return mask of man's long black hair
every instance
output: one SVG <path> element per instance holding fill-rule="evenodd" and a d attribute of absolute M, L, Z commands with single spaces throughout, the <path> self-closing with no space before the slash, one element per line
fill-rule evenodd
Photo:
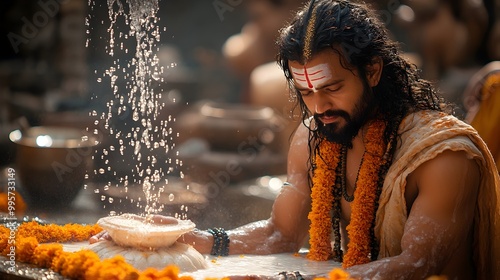
<path fill-rule="evenodd" d="M 430 82 L 421 78 L 419 70 L 402 56 L 398 44 L 389 38 L 387 29 L 374 12 L 364 4 L 341 0 L 313 0 L 298 13 L 289 26 L 283 29 L 278 40 L 279 53 L 276 60 L 284 72 L 294 98 L 297 102 L 295 108 L 300 108 L 303 122 L 310 118 L 312 113 L 308 110 L 300 94 L 295 88 L 288 61 L 297 61 L 303 64 L 307 62 L 304 56 L 304 44 L 308 25 L 314 13 L 316 18 L 309 50 L 312 57 L 323 50 L 330 49 L 339 52 L 342 66 L 350 70 L 356 70 L 360 77 L 367 85 L 366 74 L 366 66 L 372 63 L 374 57 L 380 57 L 384 64 L 379 84 L 371 89 L 374 96 L 373 107 L 379 112 L 378 117 L 386 121 L 387 127 L 384 137 L 387 143 L 399 125 L 399 121 L 410 112 L 425 110 L 431 110 L 442 111 L 451 108 L 443 103 L 436 90 Z M 317 140 L 319 136 L 316 131 L 312 131 L 310 140 Z M 315 146 L 309 149 L 314 150 Z"/>

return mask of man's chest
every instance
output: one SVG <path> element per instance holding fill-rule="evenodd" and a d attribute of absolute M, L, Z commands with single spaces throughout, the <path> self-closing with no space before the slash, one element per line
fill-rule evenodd
<path fill-rule="evenodd" d="M 414 175 L 410 174 L 407 179 L 407 181 L 404 193 L 405 193 L 405 201 L 408 215 L 409 214 L 413 203 L 418 195 L 418 186 Z M 350 223 L 352 211 L 352 202 L 348 202 L 343 196 L 341 202 L 341 218 L 343 226 L 347 226 Z M 353 184 L 356 182 L 356 178 L 350 178 L 349 174 L 347 174 L 347 190 L 353 190 L 354 188 Z"/>

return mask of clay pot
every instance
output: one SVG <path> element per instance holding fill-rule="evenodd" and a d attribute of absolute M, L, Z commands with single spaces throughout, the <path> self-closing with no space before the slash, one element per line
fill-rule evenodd
<path fill-rule="evenodd" d="M 24 131 L 16 130 L 12 131 L 9 136 L 10 140 L 16 144 L 16 178 L 18 178 L 21 189 L 26 194 L 29 205 L 33 207 L 52 208 L 57 208 L 70 205 L 82 188 L 86 173 L 92 169 L 92 156 L 95 152 L 95 147 L 98 143 L 96 139 L 85 135 L 82 131 L 73 128 L 55 127 L 31 127 Z"/>

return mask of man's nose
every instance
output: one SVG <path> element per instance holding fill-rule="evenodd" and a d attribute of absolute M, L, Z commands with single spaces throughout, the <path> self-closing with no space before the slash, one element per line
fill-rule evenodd
<path fill-rule="evenodd" d="M 314 99 L 313 110 L 314 114 L 322 114 L 332 108 L 332 105 L 329 99 L 325 97 L 325 95 L 319 92 L 314 92 Z"/>

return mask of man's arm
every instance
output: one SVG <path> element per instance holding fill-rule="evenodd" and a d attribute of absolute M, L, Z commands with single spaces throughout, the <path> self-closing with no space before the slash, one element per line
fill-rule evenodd
<path fill-rule="evenodd" d="M 288 176 L 287 180 L 289 184 L 283 186 L 273 205 L 271 217 L 267 220 L 251 223 L 227 232 L 230 240 L 229 254 L 268 254 L 297 251 L 303 244 L 308 233 L 309 223 L 307 216 L 310 209 L 310 192 L 307 175 L 308 173 L 307 163 L 309 151 L 308 150 L 308 129 L 301 124 L 294 135 L 289 152 L 287 170 Z M 178 241 L 193 245 L 199 252 L 209 254 L 214 241 L 212 235 L 203 231 L 195 231 L 182 236 Z"/>
<path fill-rule="evenodd" d="M 463 249 L 465 244 L 470 242 L 470 236 L 480 178 L 480 171 L 474 160 L 467 158 L 464 152 L 445 151 L 433 159 L 423 164 L 415 170 L 407 181 L 407 190 L 412 184 L 416 184 L 418 193 L 410 211 L 401 242 L 402 251 L 400 255 L 353 267 L 347 270 L 351 276 L 372 279 L 424 279 L 429 276 L 441 274 L 455 254 L 467 254 L 471 257 L 471 252 Z"/>

